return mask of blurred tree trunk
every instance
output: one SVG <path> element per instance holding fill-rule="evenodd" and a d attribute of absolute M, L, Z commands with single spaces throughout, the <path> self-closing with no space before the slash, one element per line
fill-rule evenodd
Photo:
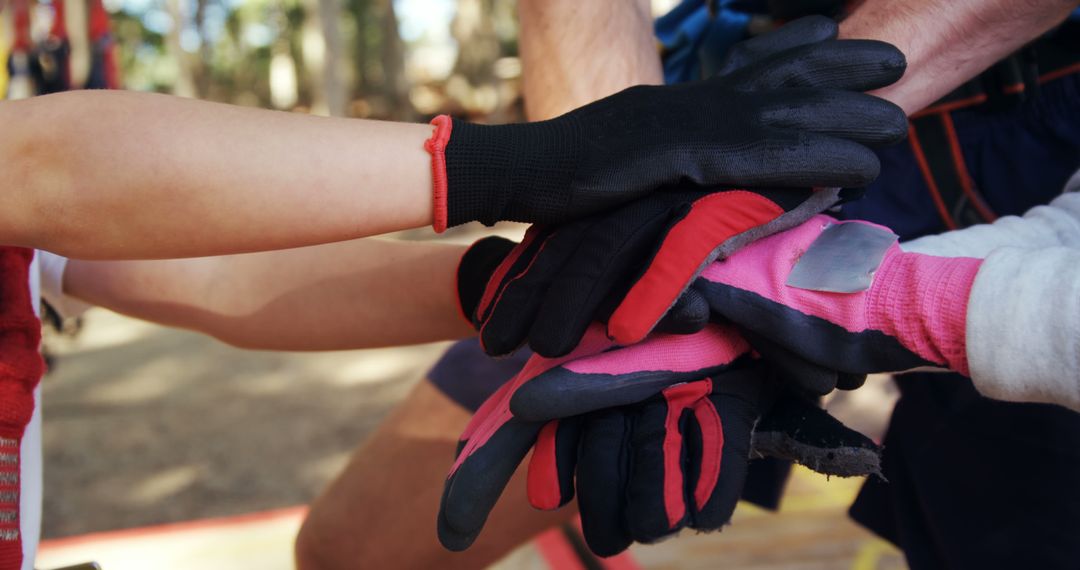
<path fill-rule="evenodd" d="M 343 67 L 342 41 L 339 21 L 342 11 L 341 0 L 305 0 L 304 6 L 306 14 L 303 43 L 305 68 L 309 74 L 312 90 L 311 112 L 322 115 L 344 116 L 346 109 L 346 87 L 342 77 Z"/>
<path fill-rule="evenodd" d="M 197 93 L 193 76 L 192 63 L 186 52 L 181 47 L 181 35 L 185 21 L 183 5 L 183 0 L 167 0 L 167 6 L 169 14 L 172 18 L 173 24 L 166 36 L 166 48 L 169 55 L 176 64 L 177 76 L 171 93 L 184 97 L 195 97 Z"/>
<path fill-rule="evenodd" d="M 414 119 L 414 113 L 409 97 L 409 83 L 405 71 L 405 48 L 400 36 L 398 22 L 392 0 L 383 0 L 381 61 L 383 73 L 384 94 L 391 104 L 391 118 L 396 120 L 407 121 Z"/>
<path fill-rule="evenodd" d="M 207 5 L 207 0 L 196 0 L 195 25 L 200 38 L 200 42 L 198 54 L 198 66 L 194 77 L 197 94 L 200 99 L 206 99 L 210 93 L 212 62 L 212 48 L 207 37 L 205 26 L 205 13 Z"/>
<path fill-rule="evenodd" d="M 452 23 L 451 31 L 459 46 L 458 55 L 447 86 L 447 94 L 462 105 L 470 114 L 485 115 L 493 111 L 498 103 L 497 78 L 494 72 L 494 62 L 502 55 L 493 17 L 495 6 L 494 0 L 458 0 L 457 13 Z"/>

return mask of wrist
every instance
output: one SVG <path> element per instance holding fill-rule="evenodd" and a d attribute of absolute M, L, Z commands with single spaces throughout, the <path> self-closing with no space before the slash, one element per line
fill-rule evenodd
<path fill-rule="evenodd" d="M 876 273 L 868 301 L 869 321 L 873 328 L 881 330 L 900 340 L 908 349 L 929 361 L 968 376 L 969 372 L 966 345 L 967 310 L 973 282 L 983 260 L 963 257 L 940 257 L 909 253 L 899 253 L 887 256 Z"/>

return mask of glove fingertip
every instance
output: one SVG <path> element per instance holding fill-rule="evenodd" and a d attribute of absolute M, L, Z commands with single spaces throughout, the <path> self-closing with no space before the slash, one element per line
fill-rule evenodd
<path fill-rule="evenodd" d="M 475 541 L 480 532 L 464 533 L 459 532 L 452 527 L 446 519 L 444 513 L 440 510 L 437 522 L 437 534 L 440 544 L 449 551 L 459 552 L 468 549 Z"/>

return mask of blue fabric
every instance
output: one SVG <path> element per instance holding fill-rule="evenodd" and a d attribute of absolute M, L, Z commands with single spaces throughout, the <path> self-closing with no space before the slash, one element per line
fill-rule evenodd
<path fill-rule="evenodd" d="M 1034 206 L 1047 203 L 1060 193 L 1069 176 L 1080 167 L 1080 74 L 1075 74 L 1042 85 L 1038 96 L 1013 110 L 990 113 L 975 107 L 951 114 L 968 170 L 976 187 L 994 212 L 999 215 L 1021 214 Z M 841 217 L 868 220 L 889 226 L 904 240 L 947 230 L 933 202 L 929 189 L 914 159 L 911 145 L 905 142 L 877 152 L 882 164 L 882 176 L 869 187 L 864 198 L 844 206 Z"/>
<path fill-rule="evenodd" d="M 518 372 L 532 354 L 528 349 L 522 349 L 509 357 L 497 359 L 490 358 L 483 351 L 476 337 L 454 343 L 428 373 L 428 379 L 442 392 L 457 403 L 471 411 L 476 411 L 485 400 Z"/>
<path fill-rule="evenodd" d="M 719 2 L 717 16 L 711 19 L 704 0 L 684 0 L 670 12 L 655 21 L 654 31 L 664 50 L 663 72 L 666 83 L 679 83 L 711 76 L 718 67 L 723 55 L 732 45 L 746 38 L 752 8 L 751 3 L 723 0 Z"/>

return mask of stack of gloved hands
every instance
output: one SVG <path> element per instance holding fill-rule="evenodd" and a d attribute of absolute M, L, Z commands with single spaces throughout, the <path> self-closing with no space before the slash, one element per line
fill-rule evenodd
<path fill-rule="evenodd" d="M 889 229 L 859 221 L 841 222 L 820 213 L 853 196 L 834 189 L 705 189 L 689 184 L 677 184 L 626 205 L 560 226 L 532 226 L 520 244 L 496 237 L 478 241 L 461 260 L 458 283 L 461 306 L 489 355 L 505 355 L 527 344 L 536 352 L 521 372 L 486 401 L 468 425 L 446 483 L 438 523 L 440 541 L 451 550 L 465 549 L 474 541 L 508 480 L 529 451 L 528 496 L 534 507 L 553 510 L 577 496 L 586 542 L 599 556 L 615 555 L 635 541 L 651 542 L 686 528 L 715 531 L 728 522 L 743 489 L 751 456 L 770 456 L 793 460 L 825 474 L 848 476 L 878 473 L 878 446 L 819 409 L 816 398 L 836 388 L 857 389 L 868 374 L 931 367 L 967 372 L 964 338 L 967 300 L 980 260 L 904 253 Z M 873 60 L 895 56 L 880 43 L 835 40 L 835 25 L 808 18 L 737 46 L 717 82 L 754 80 L 753 89 L 791 90 L 821 98 L 821 106 L 898 79 L 890 65 L 869 65 Z M 886 114 L 869 113 L 814 127 L 852 145 L 889 143 L 899 138 Z M 810 106 L 800 105 L 780 113 L 802 113 L 801 130 L 809 117 L 830 117 Z M 774 181 L 781 186 L 805 186 L 805 178 Z M 799 65 L 796 75 L 772 70 Z"/>

